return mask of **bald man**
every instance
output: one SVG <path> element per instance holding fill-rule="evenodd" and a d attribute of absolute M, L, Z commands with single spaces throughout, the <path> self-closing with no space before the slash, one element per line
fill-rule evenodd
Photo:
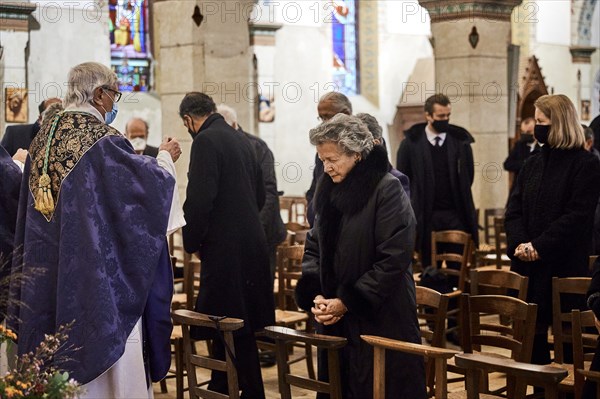
<path fill-rule="evenodd" d="M 158 154 L 159 149 L 157 147 L 149 146 L 147 142 L 149 130 L 147 122 L 140 118 L 132 118 L 127 123 L 125 127 L 125 136 L 131 143 L 136 153 L 142 155 L 147 155 L 155 158 Z"/>

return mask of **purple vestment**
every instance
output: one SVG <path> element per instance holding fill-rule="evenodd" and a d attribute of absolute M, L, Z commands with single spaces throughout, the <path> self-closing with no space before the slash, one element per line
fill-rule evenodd
<path fill-rule="evenodd" d="M 127 339 L 137 321 L 143 314 L 145 351 L 153 381 L 164 377 L 170 364 L 170 304 L 173 286 L 169 254 L 165 236 L 175 180 L 151 158 L 138 156 L 122 135 L 90 114 L 79 112 L 66 112 L 59 121 L 51 146 L 48 173 L 51 177 L 55 209 L 48 218 L 34 208 L 37 180 L 40 175 L 51 124 L 44 125 L 32 143 L 21 188 L 17 229 L 15 236 L 16 257 L 13 261 L 13 274 L 22 270 L 24 281 L 20 283 L 13 278 L 10 295 L 14 299 L 20 299 L 22 305 L 9 307 L 9 324 L 17 331 L 19 355 L 34 350 L 46 334 L 53 334 L 60 325 L 75 321 L 65 349 L 61 349 L 55 361 L 82 385 L 88 383 L 110 368 L 123 354 Z"/>

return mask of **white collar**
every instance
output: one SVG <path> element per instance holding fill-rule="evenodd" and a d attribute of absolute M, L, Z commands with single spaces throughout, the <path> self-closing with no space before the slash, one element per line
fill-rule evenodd
<path fill-rule="evenodd" d="M 97 118 L 97 119 L 103 123 L 105 123 L 105 120 L 96 108 L 89 104 L 83 104 L 78 106 L 76 105 L 70 105 L 64 109 L 66 110 L 64 111 L 78 111 L 85 112 L 91 114 Z"/>
<path fill-rule="evenodd" d="M 432 131 L 429 127 L 430 126 L 426 125 L 425 130 L 426 135 L 428 140 L 431 144 L 435 146 L 436 143 L 435 138 L 438 137 L 441 139 L 439 143 L 440 147 L 444 144 L 446 137 L 447 133 L 441 133 L 437 134 Z"/>

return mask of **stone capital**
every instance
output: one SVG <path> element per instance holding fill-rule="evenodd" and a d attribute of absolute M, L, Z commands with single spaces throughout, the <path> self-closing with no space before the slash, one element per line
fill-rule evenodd
<path fill-rule="evenodd" d="M 572 62 L 574 63 L 591 64 L 591 58 L 592 54 L 596 51 L 596 47 L 584 46 L 570 46 L 570 50 L 572 57 Z"/>
<path fill-rule="evenodd" d="M 29 15 L 34 12 L 37 7 L 35 3 L 18 2 L 8 1 L 0 1 L 0 30 L 29 31 Z"/>
<path fill-rule="evenodd" d="M 521 4 L 522 0 L 419 0 L 420 5 L 428 10 L 432 24 L 437 22 L 469 19 L 480 18 L 488 20 L 505 21 L 509 21 L 513 8 Z"/>

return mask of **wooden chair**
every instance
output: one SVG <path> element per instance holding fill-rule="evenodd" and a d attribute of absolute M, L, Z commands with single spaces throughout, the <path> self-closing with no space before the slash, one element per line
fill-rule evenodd
<path fill-rule="evenodd" d="M 537 305 L 527 303 L 519 299 L 500 295 L 483 295 L 471 296 L 464 293 L 461 297 L 461 308 L 463 348 L 465 353 L 481 352 L 483 347 L 492 347 L 509 351 L 510 355 L 506 357 L 499 354 L 494 355 L 521 362 L 528 363 L 531 358 L 537 313 Z M 511 325 L 505 326 L 498 323 L 488 323 L 489 315 L 503 316 L 511 320 Z M 514 382 L 509 379 L 507 382 L 508 398 L 516 394 Z M 449 368 L 454 372 L 464 374 L 464 371 L 450 364 Z"/>
<path fill-rule="evenodd" d="M 501 208 L 494 208 L 490 209 L 484 209 L 484 240 L 486 244 L 494 245 L 496 238 L 496 218 L 504 218 L 505 209 Z"/>
<path fill-rule="evenodd" d="M 507 240 L 504 225 L 504 217 L 493 217 L 494 229 L 494 244 L 491 250 L 481 250 L 476 253 L 478 267 L 482 265 L 493 265 L 497 269 L 501 269 L 505 266 L 511 266 L 511 261 L 506 253 L 507 247 Z"/>
<path fill-rule="evenodd" d="M 525 385 L 531 385 L 545 387 L 545 399 L 558 399 L 558 391 L 557 387 L 558 383 L 566 377 L 567 373 L 564 369 L 543 365 L 543 366 L 509 360 L 492 356 L 486 356 L 479 354 L 464 353 L 462 354 L 457 354 L 454 359 L 457 366 L 465 370 L 467 375 L 466 380 L 467 393 L 466 398 L 471 399 L 482 397 L 487 399 L 494 397 L 505 397 L 503 396 L 494 396 L 487 394 L 479 396 L 486 390 L 480 382 L 480 378 L 483 373 L 497 372 L 506 374 L 510 378 L 514 379 L 518 387 L 514 396 L 508 396 L 512 399 L 526 399 Z M 451 399 L 465 398 L 465 396 L 459 393 L 452 393 Z"/>
<path fill-rule="evenodd" d="M 362 339 L 374 347 L 373 393 L 373 399 L 385 399 L 385 350 L 392 350 L 415 355 L 423 356 L 428 360 L 428 364 L 433 364 L 435 372 L 434 376 L 435 384 L 434 390 L 436 399 L 445 399 L 448 397 L 447 386 L 447 371 L 446 367 L 447 361 L 459 352 L 450 349 L 434 347 L 426 345 L 405 342 L 382 337 L 366 335 L 361 335 Z M 392 370 L 392 372 L 397 372 L 397 370 Z"/>
<path fill-rule="evenodd" d="M 309 315 L 297 307 L 294 298 L 294 293 L 296 284 L 301 275 L 301 264 L 304 253 L 304 245 L 297 245 L 287 246 L 283 245 L 278 247 L 277 258 L 277 307 L 275 311 L 275 322 L 277 326 L 285 327 L 295 329 L 304 324 L 304 332 L 308 333 L 312 333 L 312 326 Z M 310 378 L 315 378 L 312 347 L 311 345 L 302 342 L 289 345 L 292 352 L 294 347 L 298 347 L 304 351 L 303 355 L 297 356 L 287 361 L 289 365 L 305 360 L 308 374 Z M 276 350 L 275 344 L 259 340 L 257 344 L 261 350 Z M 266 335 L 260 331 L 259 336 Z"/>
<path fill-rule="evenodd" d="M 596 261 L 598 257 L 598 255 L 593 255 L 589 257 L 589 267 L 590 271 L 593 271 L 593 266 Z"/>
<path fill-rule="evenodd" d="M 280 210 L 288 215 L 283 220 L 289 222 L 303 223 L 307 223 L 307 202 L 304 197 L 294 196 L 279 196 Z"/>
<path fill-rule="evenodd" d="M 265 328 L 267 336 L 275 340 L 277 357 L 279 390 L 282 399 L 291 399 L 291 385 L 317 392 L 328 393 L 331 399 L 342 399 L 342 393 L 340 375 L 339 354 L 339 350 L 346 345 L 347 341 L 345 338 L 300 332 L 285 327 L 275 326 L 269 326 Z M 289 344 L 295 342 L 300 342 L 326 350 L 328 361 L 328 368 L 329 382 L 318 381 L 314 376 L 308 378 L 291 373 L 288 361 L 288 350 Z"/>
<path fill-rule="evenodd" d="M 295 244 L 304 245 L 306 240 L 306 235 L 310 230 L 310 226 L 294 222 L 289 222 L 285 224 L 288 233 L 289 239 L 287 243 L 291 245 Z"/>
<path fill-rule="evenodd" d="M 211 399 L 228 398 L 239 399 L 239 394 L 238 375 L 234 363 L 228 351 L 225 351 L 225 361 L 219 360 L 209 357 L 195 354 L 193 350 L 193 343 L 190 336 L 190 326 L 196 326 L 210 328 L 218 330 L 223 333 L 224 342 L 230 348 L 232 356 L 235 356 L 235 348 L 233 338 L 233 332 L 243 327 L 244 323 L 241 319 L 230 318 L 220 319 L 215 317 L 183 309 L 179 309 L 172 312 L 172 317 L 175 322 L 181 325 L 183 336 L 183 344 L 185 353 L 190 399 L 206 398 Z M 196 374 L 196 367 L 212 370 L 222 371 L 227 373 L 229 395 L 225 395 L 207 390 L 198 385 Z M 219 320 L 218 325 L 214 320 Z"/>
<path fill-rule="evenodd" d="M 593 358 L 598 342 L 599 335 L 587 332 L 591 330 L 597 331 L 595 325 L 595 316 L 591 310 L 584 311 L 572 310 L 572 331 L 573 353 L 574 385 L 575 398 L 581 398 L 586 377 L 596 383 L 597 390 L 596 397 L 600 399 L 600 372 L 588 370 Z M 593 348 L 591 352 L 589 348 Z"/>
<path fill-rule="evenodd" d="M 470 234 L 460 231 L 449 230 L 445 231 L 432 232 L 432 255 L 431 260 L 432 264 L 438 267 L 439 271 L 449 276 L 454 276 L 458 278 L 457 289 L 464 293 L 467 280 L 467 275 L 471 246 L 472 243 Z M 442 243 L 462 245 L 462 251 L 459 253 L 441 252 L 438 245 Z M 447 262 L 453 262 L 461 264 L 459 269 L 453 269 L 448 267 Z M 437 265 L 441 262 L 441 266 Z"/>
<path fill-rule="evenodd" d="M 471 295 L 507 295 L 509 289 L 516 291 L 516 298 L 526 302 L 528 286 L 528 277 L 519 274 L 515 272 L 504 270 L 488 270 L 474 269 L 470 271 L 470 290 Z"/>
<path fill-rule="evenodd" d="M 565 364 L 564 349 L 564 343 L 572 343 L 571 322 L 571 309 L 564 309 L 563 299 L 562 295 L 577 295 L 581 296 L 581 303 L 585 304 L 587 291 L 592 278 L 584 277 L 561 278 L 555 277 L 552 280 L 552 312 L 553 318 L 552 327 L 554 346 L 554 362 L 558 364 Z M 568 379 L 562 383 L 564 384 L 568 383 L 572 380 Z"/>
<path fill-rule="evenodd" d="M 420 286 L 416 286 L 416 293 L 417 313 L 422 338 L 426 340 L 432 347 L 445 348 L 446 321 L 449 296 L 429 288 Z M 436 360 L 426 356 L 426 374 L 427 388 L 430 395 L 435 392 L 436 370 Z"/>

